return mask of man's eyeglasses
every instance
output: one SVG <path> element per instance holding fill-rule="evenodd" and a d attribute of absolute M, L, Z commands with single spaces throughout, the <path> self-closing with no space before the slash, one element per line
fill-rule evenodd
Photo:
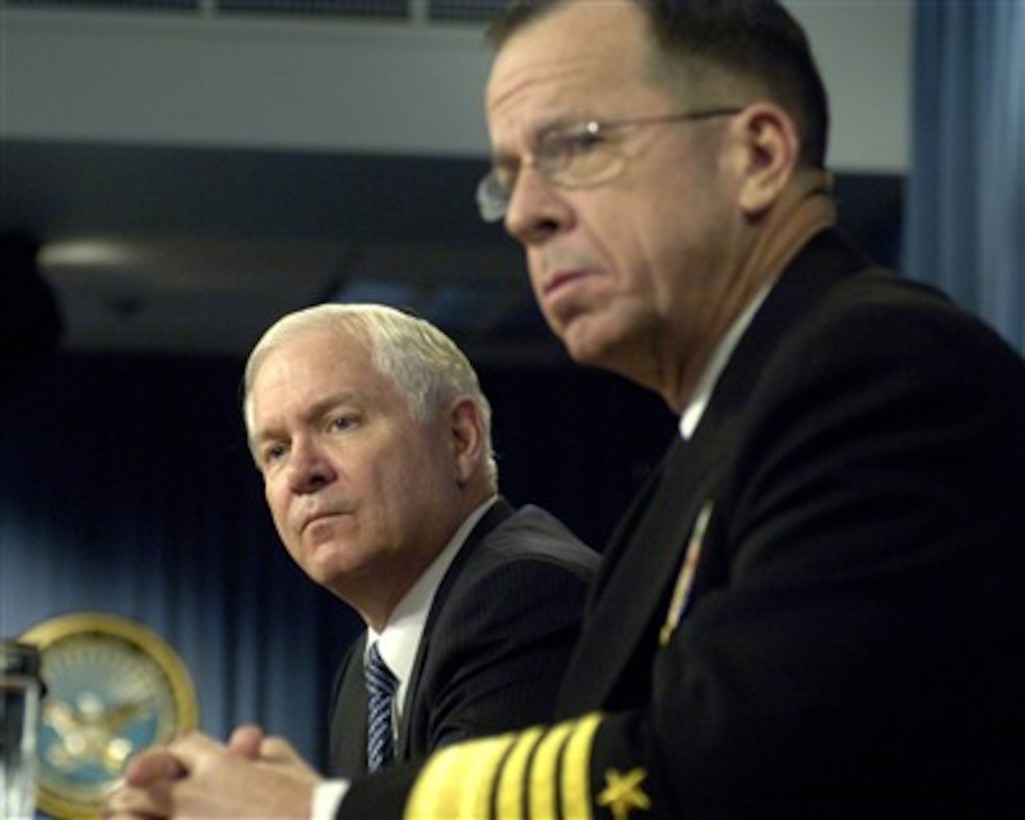
<path fill-rule="evenodd" d="M 625 165 L 625 157 L 616 147 L 628 129 L 657 124 L 693 121 L 735 115 L 744 109 L 737 107 L 723 107 L 676 114 L 603 122 L 593 121 L 554 127 L 542 133 L 533 152 L 521 162 L 495 165 L 477 185 L 477 203 L 482 219 L 487 222 L 499 221 L 505 217 L 519 171 L 524 166 L 534 167 L 546 181 L 555 186 L 569 188 L 599 184 L 614 177 Z"/>

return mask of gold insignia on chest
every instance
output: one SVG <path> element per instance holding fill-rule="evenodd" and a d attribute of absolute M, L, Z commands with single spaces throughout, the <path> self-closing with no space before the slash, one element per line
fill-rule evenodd
<path fill-rule="evenodd" d="M 659 642 L 661 646 L 666 646 L 671 639 L 687 607 L 703 545 L 705 535 L 714 505 L 713 500 L 709 499 L 702 506 L 697 516 L 674 589 L 665 621 L 660 631 Z"/>
<path fill-rule="evenodd" d="M 635 768 L 624 774 L 612 769 L 607 770 L 605 774 L 606 787 L 597 797 L 598 805 L 608 808 L 615 820 L 627 820 L 632 810 L 645 811 L 651 809 L 651 799 L 642 789 L 641 784 L 648 775 L 643 768 Z"/>

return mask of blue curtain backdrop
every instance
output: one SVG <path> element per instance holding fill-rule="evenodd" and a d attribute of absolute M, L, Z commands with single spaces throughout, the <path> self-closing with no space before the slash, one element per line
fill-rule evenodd
<path fill-rule="evenodd" d="M 914 52 L 912 161 L 906 204 L 906 232 L 904 270 L 908 275 L 940 286 L 964 306 L 981 315 L 1020 350 L 1025 351 L 1025 129 L 1025 0 L 919 0 L 914 11 Z"/>

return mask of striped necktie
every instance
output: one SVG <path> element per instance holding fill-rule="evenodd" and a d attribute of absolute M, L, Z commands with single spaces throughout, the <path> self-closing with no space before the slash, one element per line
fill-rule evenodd
<path fill-rule="evenodd" d="M 368 692 L 368 715 L 367 758 L 368 770 L 372 772 L 390 763 L 394 757 L 394 738 L 392 720 L 393 702 L 398 683 L 397 679 L 382 658 L 376 642 L 370 647 L 365 668 L 366 683 Z"/>

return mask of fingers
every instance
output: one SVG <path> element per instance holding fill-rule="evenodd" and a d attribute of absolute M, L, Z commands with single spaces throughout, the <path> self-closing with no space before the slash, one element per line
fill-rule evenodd
<path fill-rule="evenodd" d="M 241 726 L 233 732 L 228 744 L 222 744 L 199 732 L 185 735 L 164 748 L 143 753 L 129 764 L 124 787 L 108 798 L 105 815 L 108 820 L 158 820 L 169 817 L 237 818 L 261 816 L 290 817 L 308 817 L 314 788 L 322 777 L 301 758 L 291 745 L 282 738 L 265 736 L 263 730 L 255 726 Z"/>
<path fill-rule="evenodd" d="M 167 784 L 183 777 L 188 773 L 185 765 L 167 748 L 158 748 L 141 753 L 129 761 L 126 767 L 123 786 L 108 797 L 104 810 L 104 819 L 109 820 L 144 820 L 170 816 Z"/>
<path fill-rule="evenodd" d="M 128 786 L 143 787 L 159 780 L 174 780 L 185 776 L 198 761 L 207 755 L 223 751 L 226 747 L 209 737 L 198 732 L 193 732 L 185 735 L 165 747 L 144 752 L 132 759 L 126 768 L 125 782 Z M 233 732 L 228 748 L 233 752 L 249 759 L 258 759 L 264 738 L 263 730 L 256 726 L 248 725 L 240 727 Z"/>
<path fill-rule="evenodd" d="M 168 749 L 162 748 L 142 753 L 129 761 L 125 773 L 125 785 L 132 787 L 144 787 L 160 780 L 173 780 L 184 776 L 188 772 L 182 762 Z"/>
<path fill-rule="evenodd" d="M 300 756 L 288 742 L 280 737 L 273 736 L 264 739 L 260 749 L 260 757 L 267 761 L 275 763 L 292 763 L 301 762 Z"/>
<path fill-rule="evenodd" d="M 109 796 L 104 809 L 104 820 L 149 820 L 169 817 L 172 813 L 168 790 L 169 781 L 151 781 L 145 788 L 124 786 Z"/>
<path fill-rule="evenodd" d="M 303 759 L 299 753 L 286 741 L 279 737 L 270 737 L 265 739 L 261 747 L 261 759 L 268 763 L 291 770 L 292 774 L 311 783 L 319 782 L 322 778 L 318 771 Z"/>
<path fill-rule="evenodd" d="M 247 759 L 254 760 L 261 756 L 261 746 L 265 738 L 264 732 L 260 727 L 253 725 L 243 725 L 234 730 L 228 742 L 228 748 L 236 754 Z"/>
<path fill-rule="evenodd" d="M 236 754 L 250 760 L 261 760 L 272 763 L 294 764 L 302 762 L 301 757 L 287 741 L 280 737 L 266 736 L 264 732 L 260 727 L 253 725 L 242 725 L 234 730 L 228 742 L 228 748 Z"/>
<path fill-rule="evenodd" d="M 146 818 L 162 818 L 171 815 L 171 784 L 184 778 L 203 756 L 226 748 L 212 739 L 197 733 L 189 733 L 165 747 L 148 750 L 131 759 L 125 768 L 124 785 L 110 796 L 106 803 L 104 816 L 113 820 L 142 820 Z"/>
<path fill-rule="evenodd" d="M 189 732 L 174 740 L 167 748 L 172 755 L 177 758 L 187 771 L 191 771 L 198 762 L 207 757 L 228 751 L 226 745 L 200 732 Z"/>

